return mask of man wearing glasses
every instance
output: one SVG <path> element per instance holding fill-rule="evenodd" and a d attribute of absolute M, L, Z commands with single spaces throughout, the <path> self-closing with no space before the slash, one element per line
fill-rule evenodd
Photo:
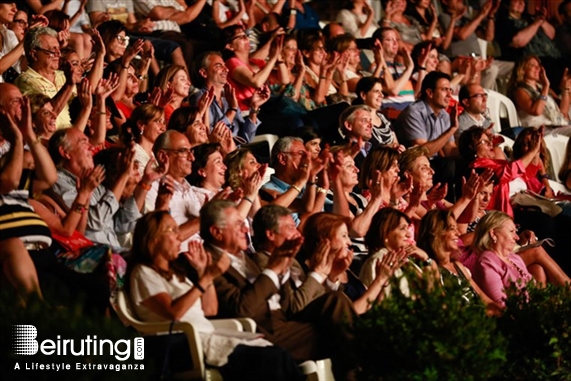
<path fill-rule="evenodd" d="M 459 127 L 456 136 L 457 137 L 464 131 L 475 125 L 487 129 L 491 126 L 492 122 L 490 118 L 486 115 L 488 94 L 483 87 L 477 84 L 469 84 L 461 88 L 459 94 L 459 101 L 464 110 L 458 117 Z"/>
<path fill-rule="evenodd" d="M 58 116 L 56 123 L 58 129 L 71 126 L 68 103 L 72 94 L 76 94 L 75 85 L 81 81 L 83 72 L 81 66 L 67 66 L 68 72 L 59 70 L 61 54 L 57 34 L 53 29 L 45 27 L 37 27 L 27 32 L 24 39 L 24 48 L 29 67 L 16 79 L 15 84 L 21 91 L 25 95 L 40 93 L 50 97 L 54 111 Z"/>

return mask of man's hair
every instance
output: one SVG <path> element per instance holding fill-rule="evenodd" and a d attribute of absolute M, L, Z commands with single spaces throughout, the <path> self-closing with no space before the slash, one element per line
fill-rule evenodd
<path fill-rule="evenodd" d="M 468 88 L 469 85 L 465 85 L 460 88 L 459 95 L 458 94 L 460 104 L 463 104 L 463 101 L 466 100 L 470 99 L 470 92 Z"/>
<path fill-rule="evenodd" d="M 213 226 L 220 226 L 226 223 L 224 210 L 231 208 L 235 208 L 235 203 L 228 200 L 214 200 L 205 204 L 200 211 L 200 237 L 207 243 L 213 243 L 214 238 L 209 229 Z"/>
<path fill-rule="evenodd" d="M 375 31 L 372 36 L 373 40 L 377 39 L 380 41 L 382 41 L 384 33 L 388 32 L 389 31 L 397 32 L 396 29 L 395 29 L 391 27 L 381 27 L 376 30 Z"/>
<path fill-rule="evenodd" d="M 421 89 L 421 93 L 420 97 L 424 100 L 426 99 L 426 93 L 429 89 L 435 92 L 436 86 L 438 81 L 442 79 L 446 79 L 450 81 L 451 77 L 447 74 L 442 72 L 436 71 L 432 71 L 426 75 L 422 82 Z"/>
<path fill-rule="evenodd" d="M 67 139 L 67 134 L 72 128 L 64 128 L 58 130 L 53 134 L 49 140 L 48 145 L 48 151 L 53 161 L 56 166 L 60 164 L 62 157 L 59 151 L 59 147 L 63 146 L 65 149 L 69 149 L 69 142 Z"/>
<path fill-rule="evenodd" d="M 566 14 L 565 9 L 570 3 L 571 5 L 571 0 L 564 0 L 564 1 L 560 3 L 558 7 L 558 11 L 559 15 L 566 18 Z"/>
<path fill-rule="evenodd" d="M 345 124 L 345 122 L 353 123 L 355 118 L 355 114 L 360 110 L 365 110 L 363 111 L 371 112 L 372 110 L 369 106 L 363 105 L 354 105 L 345 109 L 341 114 L 339 118 L 339 128 L 344 131 L 346 131 Z"/>
<path fill-rule="evenodd" d="M 258 246 L 263 244 L 267 241 L 266 232 L 268 230 L 276 232 L 279 228 L 279 218 L 290 215 L 291 211 L 287 208 L 277 205 L 266 205 L 258 210 L 254 217 L 252 226 L 253 228 L 253 241 L 254 245 L 258 250 Z"/>
<path fill-rule="evenodd" d="M 222 59 L 222 54 L 217 51 L 208 51 L 199 55 L 194 62 L 194 66 L 192 72 L 192 80 L 197 86 L 202 87 L 206 86 L 206 79 L 200 75 L 199 71 L 202 69 L 206 70 L 209 64 L 210 57 L 214 55 L 218 56 Z"/>
<path fill-rule="evenodd" d="M 152 150 L 156 157 L 158 153 L 161 149 L 163 149 L 167 148 L 171 145 L 172 135 L 180 134 L 181 133 L 175 130 L 167 130 L 158 136 L 154 144 Z"/>
<path fill-rule="evenodd" d="M 26 56 L 28 62 L 33 62 L 33 61 L 30 55 L 30 51 L 39 47 L 41 48 L 41 42 L 40 37 L 44 35 L 48 35 L 57 38 L 57 32 L 53 29 L 46 27 L 37 27 L 31 29 L 27 31 L 24 37 L 24 48 Z"/>
<path fill-rule="evenodd" d="M 275 168 L 279 164 L 278 159 L 278 155 L 283 152 L 287 152 L 295 141 L 302 142 L 300 143 L 304 144 L 303 139 L 296 137 L 287 136 L 279 139 L 274 145 L 271 151 L 271 156 L 270 161 L 271 165 Z"/>

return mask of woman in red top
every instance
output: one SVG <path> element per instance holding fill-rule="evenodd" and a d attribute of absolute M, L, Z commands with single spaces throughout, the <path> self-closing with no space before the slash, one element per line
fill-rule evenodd
<path fill-rule="evenodd" d="M 250 107 L 249 102 L 251 98 L 257 90 L 265 85 L 275 65 L 278 71 L 277 78 L 280 83 L 284 85 L 289 84 L 289 73 L 284 61 L 279 61 L 283 43 L 283 38 L 278 37 L 272 45 L 267 62 L 260 59 L 250 58 L 250 43 L 243 27 L 235 25 L 223 29 L 226 38 L 225 53 L 231 55 L 225 62 L 229 71 L 228 76 L 229 83 L 234 87 L 240 110 L 247 111 Z M 259 110 L 251 110 L 256 112 Z"/>

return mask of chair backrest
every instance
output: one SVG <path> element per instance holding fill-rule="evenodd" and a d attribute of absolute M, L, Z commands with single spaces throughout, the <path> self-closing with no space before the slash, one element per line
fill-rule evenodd
<path fill-rule="evenodd" d="M 123 324 L 128 326 L 132 326 L 134 327 L 142 322 L 135 317 L 136 315 L 133 310 L 130 301 L 128 297 L 125 293 L 125 290 L 122 289 L 117 292 L 116 299 L 116 303 L 114 304 L 115 310 Z"/>
<path fill-rule="evenodd" d="M 494 132 L 498 133 L 502 130 L 501 119 L 507 117 L 509 121 L 509 127 L 513 128 L 521 125 L 514 103 L 507 97 L 502 94 L 492 90 L 488 90 L 488 99 L 487 103 L 491 120 L 494 124 Z"/>
<path fill-rule="evenodd" d="M 569 137 L 562 135 L 547 134 L 544 138 L 546 145 L 549 150 L 551 156 L 553 169 L 556 181 L 561 182 L 558 177 L 559 171 L 564 161 L 566 150 L 566 146 L 569 140 Z"/>

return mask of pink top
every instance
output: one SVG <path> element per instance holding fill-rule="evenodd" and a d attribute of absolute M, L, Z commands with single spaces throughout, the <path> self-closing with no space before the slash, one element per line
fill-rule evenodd
<path fill-rule="evenodd" d="M 492 169 L 499 182 L 494 188 L 488 207 L 489 210 L 499 210 L 513 217 L 513 210 L 510 203 L 509 196 L 509 183 L 513 180 L 519 177 L 524 178 L 525 172 L 525 168 L 521 160 L 511 162 L 503 160 L 477 158 L 471 165 L 472 168 L 488 168 Z"/>
<path fill-rule="evenodd" d="M 536 193 L 540 193 L 544 186 L 538 177 L 539 171 L 544 168 L 541 162 L 537 165 L 530 163 L 527 167 L 525 173 L 524 179 L 529 190 L 530 190 Z"/>
<path fill-rule="evenodd" d="M 240 109 L 244 111 L 249 109 L 249 103 L 250 99 L 255 93 L 257 88 L 242 84 L 234 80 L 233 75 L 235 69 L 241 66 L 245 66 L 248 67 L 248 70 L 252 70 L 248 66 L 248 65 L 236 57 L 232 57 L 225 62 L 227 67 L 229 71 L 228 76 L 228 80 L 231 85 L 235 88 L 236 97 L 238 101 Z M 263 69 L 266 64 L 265 61 L 258 59 L 250 59 L 249 63 L 260 68 L 260 70 Z"/>
<path fill-rule="evenodd" d="M 478 258 L 474 266 L 473 273 L 473 279 L 484 292 L 495 302 L 503 306 L 506 295 L 505 290 L 512 282 L 516 282 L 518 288 L 525 287 L 532 278 L 520 256 L 513 253 L 508 254 L 508 259 L 514 264 L 508 264 L 492 251 L 484 251 Z"/>

